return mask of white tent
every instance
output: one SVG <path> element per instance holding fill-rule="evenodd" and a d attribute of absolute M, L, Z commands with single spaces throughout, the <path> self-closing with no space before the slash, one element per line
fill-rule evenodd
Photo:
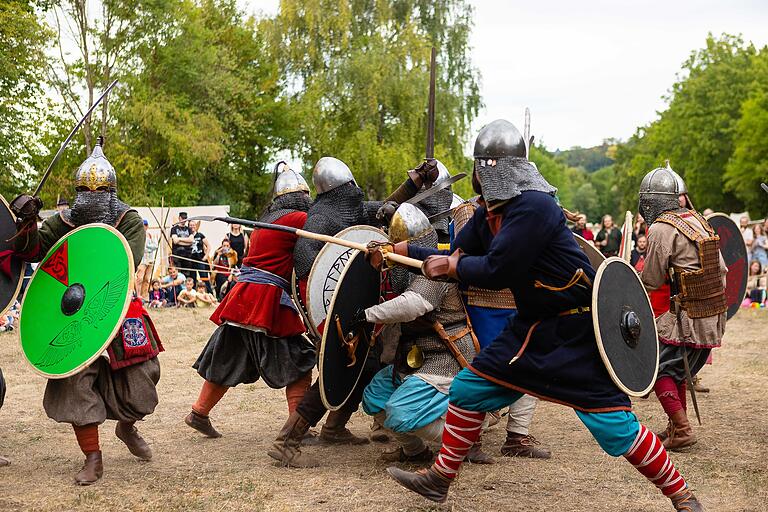
<path fill-rule="evenodd" d="M 149 207 L 133 207 L 148 223 L 150 232 L 158 242 L 160 248 L 156 259 L 155 270 L 155 275 L 165 274 L 167 268 L 168 256 L 170 252 L 165 236 L 170 241 L 170 229 L 178 220 L 178 212 L 186 212 L 190 218 L 196 216 L 229 216 L 229 205 L 207 205 L 209 206 L 164 207 L 157 206 Z M 202 222 L 200 230 L 208 239 L 211 251 L 215 251 L 219 246 L 221 241 L 229 231 L 229 225 L 221 222 Z M 160 233 L 163 226 L 165 237 Z"/>

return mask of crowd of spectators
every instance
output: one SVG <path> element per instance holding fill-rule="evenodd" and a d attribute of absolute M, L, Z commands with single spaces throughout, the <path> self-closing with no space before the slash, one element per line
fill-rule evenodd
<path fill-rule="evenodd" d="M 177 223 L 170 230 L 171 252 L 167 274 L 157 279 L 152 279 L 158 248 L 157 238 L 148 231 L 144 257 L 138 268 L 136 276 L 136 292 L 151 308 L 170 307 L 209 307 L 221 301 L 236 279 L 243 258 L 247 252 L 249 239 L 240 225 L 232 224 L 229 232 L 216 249 L 212 250 L 210 240 L 200 229 L 200 221 L 187 221 L 188 217 L 187 212 L 180 212 Z M 146 220 L 145 229 L 149 228 Z"/>

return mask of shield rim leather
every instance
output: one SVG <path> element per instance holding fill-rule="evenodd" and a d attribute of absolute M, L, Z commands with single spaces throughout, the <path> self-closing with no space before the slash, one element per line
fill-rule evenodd
<path fill-rule="evenodd" d="M 625 221 L 622 227 L 622 238 L 619 252 L 619 256 L 627 262 L 631 262 L 632 242 L 633 229 L 632 220 L 633 217 L 631 211 L 626 211 L 625 216 Z"/>
<path fill-rule="evenodd" d="M 629 263 L 618 257 L 610 257 L 605 260 L 597 270 L 593 283 L 592 302 L 592 318 L 595 338 L 600 356 L 612 381 L 626 394 L 633 397 L 641 397 L 647 395 L 652 390 L 658 376 L 659 358 L 660 353 L 658 339 L 658 332 L 649 297 L 636 271 Z M 655 341 L 655 360 L 653 376 L 646 387 L 641 390 L 633 390 L 627 387 L 616 373 L 606 352 L 600 329 L 598 302 L 600 287 L 606 268 L 614 264 L 621 264 L 630 269 L 636 278 L 638 287 L 645 299 L 643 303 L 647 305 L 647 312 L 650 317 Z M 648 328 L 644 324 L 643 328 Z"/>
<path fill-rule="evenodd" d="M 35 373 L 49 379 L 62 379 L 77 374 L 96 360 L 110 344 L 122 326 L 122 321 L 125 317 L 130 304 L 135 285 L 135 270 L 132 250 L 124 236 L 116 229 L 109 225 L 101 223 L 91 223 L 73 229 L 55 243 L 38 265 L 30 280 L 29 286 L 31 287 L 37 275 L 41 270 L 44 263 L 62 243 L 76 233 L 87 229 L 98 228 L 105 229 L 113 233 L 122 244 L 126 252 L 128 273 L 128 280 L 126 293 L 120 317 L 103 344 L 91 357 L 68 372 L 61 374 L 52 374 L 41 370 L 29 359 L 22 343 L 23 335 L 23 324 L 22 320 L 25 310 L 24 306 L 30 295 L 25 294 L 21 310 L 21 316 L 19 322 L 19 343 L 25 360 Z"/>
<path fill-rule="evenodd" d="M 0 316 L 4 315 L 14 304 L 21 290 L 24 278 L 25 268 L 26 264 L 22 262 L 18 276 L 15 292 L 10 297 L 7 303 L 0 303 Z M 9 205 L 3 196 L 0 194 L 0 205 L 14 223 L 15 223 L 15 217 L 11 211 Z M 5 239 L 1 239 L 0 243 L 5 244 Z M 16 276 L 11 276 L 12 278 Z"/>
<path fill-rule="evenodd" d="M 606 257 L 596 248 L 585 239 L 579 235 L 575 233 L 573 233 L 574 238 L 582 251 L 587 257 L 594 269 L 597 270 L 602 263 L 606 260 Z M 595 265 L 595 261 L 599 261 L 599 265 Z"/>
<path fill-rule="evenodd" d="M 326 243 L 319 251 L 314 261 L 307 280 L 306 303 L 305 303 L 308 319 L 312 326 L 312 330 L 318 333 L 321 331 L 319 327 L 322 322 L 318 322 L 314 317 L 313 312 L 317 300 L 313 300 L 313 296 L 323 302 L 323 295 L 325 294 L 324 283 L 321 287 L 320 295 L 318 298 L 313 284 L 320 274 L 320 265 L 324 264 L 324 260 L 330 251 L 341 251 L 335 258 L 322 278 L 324 282 L 334 262 L 344 253 L 350 253 L 349 259 L 345 267 L 352 258 L 353 249 L 330 243 Z M 374 233 L 381 238 L 377 241 L 387 242 L 388 238 L 385 232 L 378 228 L 367 225 L 355 225 L 344 229 L 338 232 L 335 237 L 348 240 L 349 233 L 363 231 Z M 330 303 L 326 311 L 326 316 L 322 320 L 324 321 L 330 308 Z"/>
<path fill-rule="evenodd" d="M 726 315 L 726 319 L 727 321 L 734 317 L 741 309 L 741 304 L 745 295 L 748 281 L 749 267 L 748 255 L 744 244 L 739 244 L 739 247 L 743 247 L 743 258 L 747 266 L 746 270 L 743 274 L 743 278 L 739 289 L 740 293 L 737 295 L 743 299 L 733 304 L 728 304 L 728 309 Z M 720 212 L 716 212 L 709 215 L 704 219 L 708 222 L 715 217 L 720 217 L 726 219 L 735 229 L 735 233 L 738 233 L 741 237 L 740 229 L 736 222 L 727 214 Z M 727 290 L 728 276 L 733 274 L 729 271 L 726 275 L 726 288 Z M 718 235 L 717 230 L 713 225 L 712 227 Z"/>
<path fill-rule="evenodd" d="M 334 411 L 339 409 L 345 405 L 354 391 L 362 375 L 366 362 L 368 356 L 372 347 L 372 342 L 366 343 L 366 348 L 364 354 L 358 353 L 356 362 L 359 366 L 356 377 L 349 387 L 347 394 L 343 401 L 337 405 L 331 404 L 327 395 L 325 383 L 326 379 L 324 376 L 325 370 L 326 348 L 329 342 L 329 333 L 334 332 L 333 326 L 328 326 L 323 333 L 318 353 L 319 388 L 322 402 L 329 411 Z M 355 249 L 354 253 L 350 259 L 350 261 L 344 268 L 339 279 L 339 283 L 343 282 L 355 258 L 364 258 L 365 255 Z M 329 311 L 332 313 L 334 311 L 337 299 L 339 299 L 338 286 L 334 291 Z M 369 336 L 373 339 L 374 324 L 369 324 Z M 368 265 L 366 261 L 364 265 Z"/>
<path fill-rule="evenodd" d="M 308 339 L 316 344 L 313 340 L 319 340 L 321 337 L 315 327 L 310 320 L 308 315 L 308 311 L 306 306 L 301 299 L 299 287 L 295 269 L 293 269 L 291 279 L 291 291 L 293 300 L 296 305 L 306 329 L 307 329 Z"/>

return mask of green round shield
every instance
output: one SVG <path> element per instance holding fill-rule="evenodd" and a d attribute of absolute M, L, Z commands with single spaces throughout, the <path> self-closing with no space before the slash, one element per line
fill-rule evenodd
<path fill-rule="evenodd" d="M 133 287 L 134 262 L 132 254 L 125 238 L 113 227 L 103 224 L 91 224 L 75 229 L 59 240 L 39 264 L 28 286 L 22 306 L 20 322 L 20 339 L 23 353 L 35 371 L 49 379 L 63 378 L 75 374 L 86 367 L 104 351 L 118 331 L 129 304 Z"/>

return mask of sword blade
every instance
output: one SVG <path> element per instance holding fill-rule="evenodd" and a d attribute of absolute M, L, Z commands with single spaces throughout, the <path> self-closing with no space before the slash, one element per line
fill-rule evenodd
<path fill-rule="evenodd" d="M 466 173 L 459 173 L 455 175 L 437 185 L 434 185 L 428 189 L 427 189 L 404 202 L 411 204 L 416 204 L 425 199 L 431 196 L 437 192 L 446 188 L 466 177 Z"/>
<path fill-rule="evenodd" d="M 435 115 L 435 97 L 436 75 L 436 48 L 432 46 L 431 53 L 430 76 L 427 128 L 426 145 L 426 159 L 430 159 L 434 158 Z"/>
<path fill-rule="evenodd" d="M 60 147 L 53 159 L 48 166 L 33 194 L 35 197 L 39 195 L 40 191 L 47 180 L 55 164 L 59 159 L 61 155 L 79 129 L 92 112 L 101 102 L 112 89 L 117 84 L 118 80 L 114 80 L 101 94 L 71 131 Z"/>
<path fill-rule="evenodd" d="M 700 413 L 698 405 L 697 398 L 689 364 L 687 347 L 684 344 L 683 349 L 683 357 L 684 367 L 686 375 L 686 379 L 691 396 L 691 397 L 698 423 L 701 427 L 702 423 Z M 678 317 L 679 319 L 679 312 Z"/>

